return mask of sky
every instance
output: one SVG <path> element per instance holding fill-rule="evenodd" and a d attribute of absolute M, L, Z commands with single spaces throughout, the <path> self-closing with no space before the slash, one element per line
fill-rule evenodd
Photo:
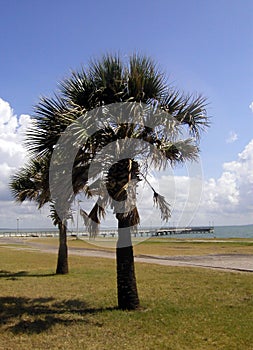
<path fill-rule="evenodd" d="M 105 53 L 120 53 L 124 58 L 135 52 L 150 56 L 155 60 L 173 85 L 186 93 L 200 93 L 208 98 L 208 113 L 211 117 L 211 127 L 202 136 L 200 144 L 200 159 L 198 164 L 187 164 L 183 170 L 159 174 L 153 173 L 150 179 L 171 204 L 172 212 L 170 224 L 179 225 L 207 225 L 211 223 L 222 225 L 249 224 L 253 223 L 253 19 L 253 2 L 249 0 L 158 0 L 98 1 L 73 0 L 69 1 L 53 0 L 34 1 L 30 0 L 0 0 L 0 192 L 0 228 L 15 228 L 18 220 L 21 228 L 51 227 L 47 208 L 38 211 L 33 203 L 18 205 L 13 201 L 8 186 L 10 176 L 28 159 L 23 144 L 24 134 L 31 121 L 34 106 L 41 96 L 52 96 L 61 80 L 69 76 L 71 71 L 87 65 L 90 59 L 98 58 Z M 140 187 L 140 205 L 142 224 L 160 224 L 159 213 L 153 208 L 152 197 Z M 89 203 L 80 203 L 85 209 Z"/>

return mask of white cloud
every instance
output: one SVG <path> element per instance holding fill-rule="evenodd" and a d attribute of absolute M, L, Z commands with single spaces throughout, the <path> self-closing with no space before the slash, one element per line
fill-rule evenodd
<path fill-rule="evenodd" d="M 226 139 L 226 143 L 231 143 L 235 142 L 238 138 L 238 136 L 234 131 L 230 131 L 228 138 Z"/>
<path fill-rule="evenodd" d="M 50 227 L 50 221 L 47 217 L 48 213 L 46 208 L 43 215 L 38 212 L 34 203 L 24 203 L 21 205 L 17 205 L 13 202 L 9 188 L 10 175 L 15 173 L 16 170 L 25 163 L 27 155 L 23 143 L 25 132 L 31 123 L 31 116 L 23 114 L 19 116 L 15 115 L 14 112 L 9 103 L 0 98 L 0 227 L 15 227 L 16 223 L 16 216 L 20 217 L 20 226 L 35 227 L 40 225 Z"/>
<path fill-rule="evenodd" d="M 171 214 L 170 225 L 184 226 L 190 225 L 194 219 L 195 213 L 197 212 L 199 204 L 201 200 L 203 182 L 201 173 L 197 174 L 200 176 L 191 176 L 191 172 L 186 166 L 185 175 L 175 175 L 171 170 L 169 175 L 165 175 L 165 171 L 162 176 L 158 172 L 153 180 L 152 185 L 159 194 L 165 197 L 166 201 L 170 204 Z M 160 220 L 160 212 L 158 208 L 154 208 L 153 201 L 153 191 L 146 185 L 145 189 L 138 200 L 137 205 L 141 215 L 141 225 L 145 226 L 149 226 L 151 223 L 163 226 L 167 224 Z"/>
<path fill-rule="evenodd" d="M 249 107 L 252 111 L 253 113 L 253 102 L 252 101 L 250 105 L 249 106 Z"/>
<path fill-rule="evenodd" d="M 31 123 L 31 119 L 29 115 L 22 115 L 18 117 L 14 114 L 12 109 L 8 103 L 0 98 L 0 137 L 1 141 L 0 146 L 0 164 L 7 163 L 10 167 L 14 167 L 16 168 L 23 164 L 26 156 L 25 150 L 22 144 L 24 138 L 24 134 L 26 129 Z"/>
<path fill-rule="evenodd" d="M 202 211 L 209 212 L 211 216 L 215 216 L 220 221 L 227 221 L 227 224 L 242 223 L 253 223 L 253 139 L 246 146 L 242 152 L 238 154 L 237 160 L 230 162 L 223 163 L 223 171 L 219 179 L 210 179 L 205 183 L 203 201 L 201 208 Z"/>
<path fill-rule="evenodd" d="M 13 116 L 13 112 L 12 108 L 11 108 L 9 103 L 0 98 L 0 125 L 2 124 L 4 125 L 9 122 L 9 121 Z"/>
<path fill-rule="evenodd" d="M 233 161 L 224 163 L 221 175 L 218 179 L 212 178 L 204 180 L 200 177 L 195 176 L 172 176 L 174 175 L 162 176 L 159 180 L 159 189 L 161 194 L 163 194 L 171 205 L 172 213 L 170 224 L 183 225 L 207 225 L 211 222 L 222 225 L 225 224 L 229 225 L 238 224 L 248 224 L 253 222 L 253 140 L 247 144 L 242 152 L 238 154 L 237 159 Z M 152 206 L 152 198 L 144 197 L 144 203 L 140 203 L 145 209 L 146 224 L 150 219 L 159 221 L 159 210 L 157 214 Z"/>

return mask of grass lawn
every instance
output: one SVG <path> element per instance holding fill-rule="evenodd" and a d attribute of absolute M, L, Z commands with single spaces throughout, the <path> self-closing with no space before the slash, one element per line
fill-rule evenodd
<path fill-rule="evenodd" d="M 182 239 L 177 241 L 169 239 L 161 239 L 153 238 L 135 246 L 135 253 L 138 254 L 165 255 L 163 256 L 188 255 L 195 255 L 218 254 L 253 254 L 253 241 L 245 239 L 240 241 L 232 240 L 218 240 L 213 241 L 212 239 L 198 240 L 188 240 Z"/>
<path fill-rule="evenodd" d="M 183 239 L 177 240 L 169 238 L 151 238 L 133 246 L 135 255 L 141 254 L 152 255 L 174 256 L 177 255 L 194 255 L 217 254 L 253 254 L 253 239 L 227 240 L 215 240 L 211 239 L 199 240 L 189 240 Z M 68 238 L 68 247 L 102 250 L 109 250 L 113 251 L 116 250 L 107 245 L 115 245 L 116 239 L 115 239 L 113 244 L 109 238 L 101 239 L 97 238 L 92 244 L 92 241 L 72 238 Z M 28 240 L 28 242 L 34 242 L 58 247 L 58 238 L 33 238 Z"/>
<path fill-rule="evenodd" d="M 54 275 L 57 257 L 53 254 L 49 254 L 10 249 L 1 245 L 0 250 L 0 349 L 8 350 L 17 349 L 88 349 L 104 350 L 109 349 L 169 349 L 173 350 L 196 349 L 203 350 L 207 349 L 248 350 L 253 349 L 253 276 L 249 273 L 231 273 L 204 269 L 161 266 L 146 264 L 136 264 L 136 273 L 142 309 L 134 312 L 117 311 L 115 261 L 110 259 L 93 258 L 70 256 L 70 274 L 63 276 Z"/>

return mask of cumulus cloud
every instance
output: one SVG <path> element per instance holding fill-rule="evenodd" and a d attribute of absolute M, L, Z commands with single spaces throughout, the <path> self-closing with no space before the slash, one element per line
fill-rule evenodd
<path fill-rule="evenodd" d="M 170 169 L 162 174 L 162 176 L 158 173 L 154 174 L 153 178 L 149 181 L 157 192 L 161 195 L 165 197 L 170 206 L 171 212 L 171 217 L 168 224 L 175 226 L 184 226 L 191 225 L 199 206 L 201 199 L 203 187 L 203 181 L 201 167 L 199 163 L 199 173 L 194 175 L 193 176 L 192 172 L 187 166 L 180 171 L 184 174 L 178 175 Z M 138 191 L 140 195 L 138 199 L 137 205 L 140 212 L 141 220 L 141 225 L 146 226 L 150 225 L 152 223 L 161 226 L 167 225 L 166 223 L 161 221 L 159 209 L 154 208 L 153 197 L 153 193 L 148 185 L 141 184 Z M 140 192 L 141 187 L 145 188 Z"/>
<path fill-rule="evenodd" d="M 18 167 L 24 164 L 26 156 L 26 152 L 22 144 L 24 137 L 24 133 L 26 129 L 31 122 L 30 116 L 26 115 L 20 115 L 19 117 L 15 115 L 9 103 L 0 98 L 0 141 L 1 139 L 0 148 L 0 198 L 6 198 L 8 190 L 8 186 L 9 178 L 10 174 L 14 172 Z"/>
<path fill-rule="evenodd" d="M 13 111 L 8 102 L 5 101 L 0 98 L 0 137 L 1 141 L 0 148 L 0 164 L 6 163 L 10 168 L 15 167 L 15 168 L 23 164 L 26 156 L 25 150 L 22 144 L 24 137 L 24 133 L 27 128 L 31 123 L 31 119 L 29 115 L 20 115 L 19 117 L 14 114 Z"/>
<path fill-rule="evenodd" d="M 172 216 L 169 224 L 181 226 L 188 225 L 207 225 L 211 222 L 222 225 L 223 224 L 231 225 L 238 224 L 249 224 L 253 222 L 253 141 L 252 139 L 238 155 L 236 160 L 224 163 L 220 177 L 216 179 L 214 178 L 204 179 L 200 176 L 193 176 L 187 175 L 181 176 L 165 175 L 158 179 L 159 190 L 166 198 L 171 205 L 172 212 Z M 150 217 L 154 221 L 159 222 L 159 211 L 156 212 L 152 206 L 152 195 L 144 195 L 144 200 L 139 203 L 144 209 L 145 222 L 150 222 Z"/>
<path fill-rule="evenodd" d="M 226 139 L 226 143 L 231 143 L 235 142 L 238 138 L 238 136 L 234 131 L 230 131 L 228 138 Z"/>
<path fill-rule="evenodd" d="M 205 182 L 204 188 L 203 203 L 201 207 L 202 211 L 209 212 L 211 216 L 222 217 L 223 215 L 223 220 L 227 219 L 227 225 L 230 221 L 233 225 L 237 221 L 243 223 L 252 223 L 253 217 L 253 140 L 251 140 L 245 147 L 243 151 L 238 154 L 237 160 L 230 162 L 223 163 L 223 171 L 219 179 L 215 179 L 211 178 Z"/>
<path fill-rule="evenodd" d="M 249 106 L 249 107 L 252 111 L 253 113 L 253 102 L 252 101 L 250 105 Z"/>
<path fill-rule="evenodd" d="M 16 170 L 25 163 L 27 156 L 26 151 L 23 145 L 24 136 L 28 126 L 31 125 L 31 119 L 30 115 L 22 114 L 19 116 L 16 115 L 8 102 L 0 98 L 0 227 L 15 227 L 16 223 L 16 217 L 19 216 L 21 226 L 22 222 L 26 227 L 36 227 L 38 223 L 50 226 L 50 220 L 44 215 L 39 215 L 34 203 L 24 203 L 21 205 L 15 205 L 11 196 L 9 188 L 9 183 L 11 174 L 15 173 Z"/>

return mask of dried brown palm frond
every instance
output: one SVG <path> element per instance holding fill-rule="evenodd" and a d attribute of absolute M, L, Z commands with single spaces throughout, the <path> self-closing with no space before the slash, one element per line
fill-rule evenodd
<path fill-rule="evenodd" d="M 81 208 L 80 209 L 80 214 L 82 218 L 84 221 L 85 226 L 88 226 L 89 217 L 88 213 Z"/>
<path fill-rule="evenodd" d="M 170 206 L 165 199 L 165 197 L 159 194 L 155 191 L 154 192 L 153 198 L 154 204 L 154 205 L 158 207 L 160 209 L 161 215 L 161 219 L 165 221 L 168 221 L 171 215 Z"/>
<path fill-rule="evenodd" d="M 140 222 L 140 218 L 139 213 L 136 207 L 135 208 L 131 210 L 131 211 L 126 214 L 128 216 L 130 225 L 132 227 L 136 227 Z"/>
<path fill-rule="evenodd" d="M 93 207 L 89 214 L 88 214 L 82 209 L 80 209 L 80 214 L 84 221 L 85 226 L 86 226 L 90 236 L 94 238 L 98 234 L 99 230 L 99 225 L 101 221 L 101 218 L 104 218 L 106 213 L 105 212 L 101 198 L 100 197 Z"/>
<path fill-rule="evenodd" d="M 80 214 L 83 219 L 85 225 L 89 233 L 89 238 L 93 237 L 93 238 L 97 235 L 98 231 L 98 226 L 100 222 L 98 219 L 97 214 L 97 204 L 96 203 L 89 215 L 87 212 L 82 209 L 80 209 Z"/>
<path fill-rule="evenodd" d="M 137 225 L 140 223 L 140 219 L 137 207 L 135 207 L 128 212 L 118 212 L 116 215 L 117 219 L 122 223 L 126 222 L 126 226 L 124 227 L 132 227 L 133 231 L 137 229 Z"/>

